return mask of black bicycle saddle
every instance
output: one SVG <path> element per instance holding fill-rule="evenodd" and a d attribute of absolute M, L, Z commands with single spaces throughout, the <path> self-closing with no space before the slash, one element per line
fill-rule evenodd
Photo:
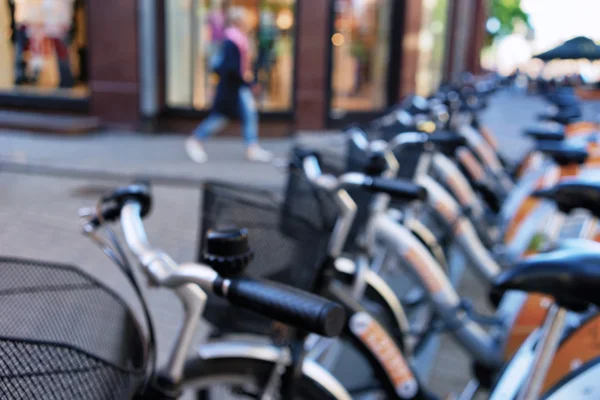
<path fill-rule="evenodd" d="M 552 296 L 559 305 L 573 311 L 585 311 L 590 304 L 600 306 L 600 252 L 592 251 L 588 248 L 581 249 L 565 249 L 539 254 L 523 260 L 497 277 L 493 289 L 493 296 L 501 295 L 508 290 L 514 290 L 540 293 Z"/>
<path fill-rule="evenodd" d="M 453 155 L 457 148 L 461 147 L 466 145 L 466 139 L 462 136 L 456 133 L 451 132 L 447 131 L 440 131 L 428 136 L 427 140 L 433 144 L 437 150 L 447 155 Z"/>
<path fill-rule="evenodd" d="M 586 149 L 582 147 L 575 147 L 566 143 L 554 141 L 542 141 L 537 144 L 536 150 L 541 152 L 553 158 L 556 163 L 560 165 L 579 164 L 583 164 L 586 160 L 588 156 L 588 153 Z"/>
<path fill-rule="evenodd" d="M 562 141 L 565 137 L 565 132 L 564 127 L 559 125 L 556 127 L 550 127 L 542 125 L 537 126 L 529 127 L 524 130 L 524 135 L 538 141 Z"/>
<path fill-rule="evenodd" d="M 580 105 L 580 101 L 572 88 L 565 88 L 552 93 L 546 94 L 546 100 L 560 108 L 576 107 Z"/>
<path fill-rule="evenodd" d="M 568 213 L 577 208 L 589 210 L 595 217 L 600 218 L 600 180 L 596 180 L 587 178 L 575 178 L 562 181 L 552 187 L 535 191 L 532 195 L 536 197 L 548 199 L 555 202 L 561 212 Z"/>
<path fill-rule="evenodd" d="M 565 125 L 578 121 L 582 116 L 581 110 L 576 106 L 561 109 L 556 113 L 543 113 L 538 116 L 539 120 L 544 121 L 551 121 L 556 122 L 560 124 Z"/>

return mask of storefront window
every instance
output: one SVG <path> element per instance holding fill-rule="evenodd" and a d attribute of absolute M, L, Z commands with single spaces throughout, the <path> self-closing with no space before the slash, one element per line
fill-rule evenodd
<path fill-rule="evenodd" d="M 85 2 L 81 0 L 1 0 L 0 5 L 0 30 L 4 33 L 0 39 L 0 92 L 31 94 L 42 94 L 72 97 L 84 97 L 88 95 L 86 22 L 85 13 Z"/>
<path fill-rule="evenodd" d="M 427 96 L 439 88 L 443 76 L 445 59 L 448 10 L 448 0 L 423 0 L 422 23 L 422 29 L 419 36 L 419 43 L 420 53 L 418 63 L 418 70 L 416 80 L 416 91 L 418 95 Z"/>
<path fill-rule="evenodd" d="M 334 7 L 334 22 L 332 40 L 332 97 L 331 101 L 332 117 L 343 116 L 345 112 L 362 111 L 376 111 L 383 110 L 387 105 L 386 93 L 390 47 L 390 26 L 393 2 L 389 0 L 335 0 Z"/>
<path fill-rule="evenodd" d="M 295 0 L 166 0 L 167 26 L 166 33 L 167 81 L 167 104 L 171 107 L 205 110 L 210 108 L 219 77 L 211 71 L 211 61 L 218 52 L 222 41 L 226 14 L 229 7 L 243 7 L 248 11 L 253 71 L 257 80 L 263 88 L 257 100 L 259 108 L 264 111 L 288 111 L 292 108 L 295 41 Z"/>

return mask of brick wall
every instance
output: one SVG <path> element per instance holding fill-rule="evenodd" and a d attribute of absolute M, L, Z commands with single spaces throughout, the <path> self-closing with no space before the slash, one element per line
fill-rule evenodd
<path fill-rule="evenodd" d="M 111 123 L 121 123 L 129 125 L 136 123 L 139 116 L 139 105 L 137 23 L 137 1 L 107 0 L 88 0 L 88 6 L 89 64 L 91 99 L 91 113 Z"/>
<path fill-rule="evenodd" d="M 399 96 L 402 98 L 414 92 L 416 88 L 416 76 L 418 68 L 419 50 L 419 34 L 421 27 L 422 0 L 408 0 L 405 2 L 404 17 L 404 25 L 403 40 L 401 41 L 402 49 L 402 64 L 400 68 L 400 79 Z"/>
<path fill-rule="evenodd" d="M 324 127 L 326 119 L 327 99 L 328 87 L 327 89 L 329 37 L 329 23 L 331 7 L 331 1 L 323 0 L 303 0 L 298 2 L 298 25 L 297 47 L 298 45 L 296 68 L 296 124 L 298 129 L 307 130 L 320 129 Z"/>

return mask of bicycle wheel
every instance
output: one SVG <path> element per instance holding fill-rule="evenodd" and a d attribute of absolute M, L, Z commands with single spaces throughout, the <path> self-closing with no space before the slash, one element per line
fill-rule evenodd
<path fill-rule="evenodd" d="M 206 400 L 221 399 L 227 400 L 257 398 L 271 376 L 276 366 L 274 362 L 258 358 L 242 357 L 230 357 L 205 359 L 200 357 L 189 359 L 185 366 L 183 382 L 184 395 L 182 399 Z M 310 399 L 325 400 L 337 400 L 344 398 L 336 395 L 308 376 L 303 375 L 298 386 L 298 391 L 294 398 L 296 400 L 306 400 Z M 282 400 L 282 397 L 274 397 Z"/>

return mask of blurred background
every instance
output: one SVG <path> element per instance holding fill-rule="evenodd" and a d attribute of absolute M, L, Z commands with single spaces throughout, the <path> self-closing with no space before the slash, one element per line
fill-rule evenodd
<path fill-rule="evenodd" d="M 551 78 L 579 74 L 586 83 L 600 79 L 597 62 L 586 60 L 551 61 L 547 63 L 531 57 L 559 45 L 569 39 L 582 36 L 594 41 L 600 39 L 595 19 L 600 11 L 600 3 L 594 0 L 574 0 L 567 3 L 558 0 L 144 0 L 124 2 L 116 0 L 1 0 L 0 9 L 0 104 L 7 112 L 0 114 L 0 126 L 51 129 L 42 119 L 37 127 L 30 111 L 50 116 L 54 131 L 88 131 L 107 126 L 175 131 L 186 131 L 205 117 L 212 101 L 217 80 L 210 68 L 210 59 L 220 41 L 218 25 L 227 6 L 244 6 L 249 12 L 254 72 L 265 88 L 259 99 L 263 135 L 285 136 L 296 130 L 322 130 L 372 118 L 410 93 L 428 95 L 443 82 L 455 80 L 462 71 L 481 73 L 483 68 L 511 75 L 517 69 L 531 78 Z"/>
<path fill-rule="evenodd" d="M 427 96 L 445 82 L 455 81 L 464 70 L 477 74 L 487 69 L 509 75 L 519 71 L 520 83 L 534 90 L 532 82 L 539 78 L 550 80 L 576 76 L 584 85 L 600 80 L 599 64 L 590 57 L 565 60 L 531 58 L 575 38 L 578 46 L 595 46 L 600 37 L 596 22 L 600 3 L 594 0 L 461 0 L 143 0 L 124 2 L 116 0 L 1 0 L 0 5 L 0 104 L 5 110 L 0 116 L 0 127 L 76 132 L 116 126 L 137 129 L 187 132 L 208 114 L 218 77 L 211 71 L 210 61 L 221 39 L 220 25 L 227 7 L 242 6 L 248 11 L 254 72 L 264 88 L 259 98 L 263 135 L 286 136 L 298 130 L 325 130 L 371 119 L 411 93 Z"/>
<path fill-rule="evenodd" d="M 218 24 L 228 6 L 244 6 L 249 12 L 255 74 L 265 88 L 259 99 L 264 131 L 277 136 L 287 135 L 294 130 L 334 128 L 353 121 L 367 120 L 411 93 L 429 95 L 441 82 L 454 80 L 461 71 L 480 73 L 483 68 L 511 75 L 517 69 L 531 78 L 543 77 L 548 79 L 577 74 L 588 83 L 599 80 L 598 61 L 581 60 L 543 61 L 531 57 L 576 37 L 586 37 L 593 41 L 600 40 L 595 18 L 600 11 L 600 3 L 592 0 L 456 0 L 142 0 L 131 2 L 111 0 L 4 0 L 0 4 L 0 26 L 4 34 L 0 40 L 0 106 L 15 110 L 60 113 L 74 118 L 62 120 L 64 130 L 91 129 L 100 125 L 124 125 L 135 129 L 150 121 L 153 128 L 184 130 L 202 120 L 210 107 L 217 79 L 210 69 L 210 58 L 220 42 Z M 3 114 L 0 124 L 18 125 L 19 114 Z"/>
<path fill-rule="evenodd" d="M 286 136 L 297 130 L 323 130 L 372 119 L 409 94 L 430 95 L 441 83 L 455 81 L 463 70 L 478 74 L 487 69 L 509 75 L 519 71 L 521 80 L 556 79 L 575 76 L 583 83 L 592 84 L 600 79 L 599 62 L 590 57 L 569 59 L 533 58 L 574 38 L 579 46 L 594 46 L 600 37 L 596 24 L 600 3 L 594 0 L 461 0 L 140 0 L 132 2 L 110 0 L 1 0 L 0 9 L 0 106 L 11 111 L 0 114 L 0 126 L 50 129 L 42 118 L 37 127 L 30 111 L 52 118 L 54 131 L 88 131 L 108 126 L 165 131 L 187 131 L 208 114 L 218 79 L 211 70 L 210 61 L 221 40 L 220 28 L 227 8 L 240 5 L 248 10 L 254 73 L 265 88 L 258 99 L 264 135 Z"/>

